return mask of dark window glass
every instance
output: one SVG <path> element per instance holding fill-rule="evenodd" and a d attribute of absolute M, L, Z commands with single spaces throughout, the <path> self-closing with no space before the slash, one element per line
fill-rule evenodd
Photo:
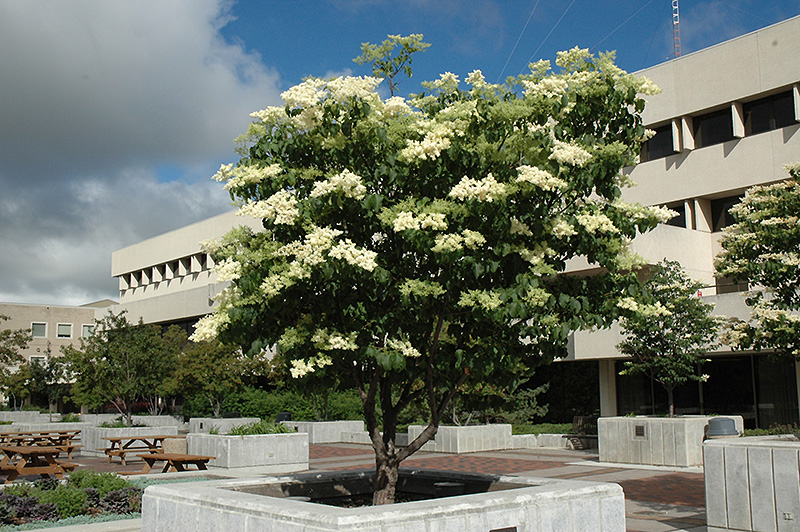
<path fill-rule="evenodd" d="M 791 91 L 782 93 L 743 104 L 745 135 L 752 135 L 788 126 L 795 123 L 794 114 L 794 103 Z"/>
<path fill-rule="evenodd" d="M 642 147 L 640 161 L 644 162 L 665 157 L 675 153 L 673 146 L 672 126 L 669 124 L 665 126 L 654 128 L 655 135 L 645 142 Z"/>
<path fill-rule="evenodd" d="M 685 204 L 681 203 L 676 205 L 669 205 L 668 208 L 678 213 L 678 215 L 669 220 L 666 225 L 670 225 L 685 228 L 686 226 L 686 217 Z"/>
<path fill-rule="evenodd" d="M 730 107 L 722 110 L 694 117 L 693 118 L 693 129 L 696 149 L 724 142 L 733 139 L 733 127 Z"/>
<path fill-rule="evenodd" d="M 714 200 L 711 201 L 712 217 L 712 231 L 715 232 L 722 230 L 723 228 L 733 224 L 734 222 L 733 216 L 729 213 L 729 209 L 740 202 L 742 197 L 740 194 L 736 196 L 731 196 Z"/>
<path fill-rule="evenodd" d="M 724 277 L 715 277 L 715 283 L 717 294 L 733 293 L 747 291 L 749 287 L 748 283 L 744 281 L 737 282 L 732 279 Z"/>

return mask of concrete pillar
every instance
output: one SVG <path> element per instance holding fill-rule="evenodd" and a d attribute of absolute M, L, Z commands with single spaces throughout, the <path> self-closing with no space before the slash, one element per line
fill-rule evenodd
<path fill-rule="evenodd" d="M 682 150 L 693 150 L 696 146 L 694 137 L 692 116 L 686 116 L 681 118 L 681 136 Z"/>
<path fill-rule="evenodd" d="M 708 232 L 712 232 L 712 222 L 711 201 L 706 199 L 695 199 L 694 219 L 695 229 L 701 231 Z"/>
<path fill-rule="evenodd" d="M 685 228 L 690 229 L 696 229 L 694 209 L 695 205 L 693 200 L 684 200 Z"/>
<path fill-rule="evenodd" d="M 733 136 L 737 138 L 744 138 L 745 136 L 744 114 L 743 109 L 743 104 L 740 102 L 733 102 L 731 106 L 733 126 Z"/>
<path fill-rule="evenodd" d="M 672 132 L 673 148 L 674 152 L 679 153 L 683 151 L 682 136 L 682 122 L 680 118 L 673 118 L 671 124 L 672 122 Z"/>
<path fill-rule="evenodd" d="M 615 367 L 615 360 L 607 359 L 598 360 L 599 368 L 600 411 L 602 417 L 617 416 L 616 372 Z"/>
<path fill-rule="evenodd" d="M 794 105 L 795 121 L 800 123 L 800 84 L 793 84 L 793 97 Z"/>

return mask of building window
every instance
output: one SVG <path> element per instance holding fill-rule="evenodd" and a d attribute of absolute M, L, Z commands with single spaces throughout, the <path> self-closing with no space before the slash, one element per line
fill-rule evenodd
<path fill-rule="evenodd" d="M 749 290 L 749 284 L 745 281 L 741 281 L 737 282 L 730 278 L 724 277 L 715 277 L 715 283 L 717 294 L 744 292 Z"/>
<path fill-rule="evenodd" d="M 789 126 L 795 123 L 793 96 L 791 90 L 783 93 L 778 94 L 743 104 L 745 135 L 752 135 Z"/>
<path fill-rule="evenodd" d="M 700 148 L 729 141 L 734 139 L 733 130 L 733 123 L 730 107 L 722 110 L 698 116 L 692 117 L 693 133 L 696 148 Z"/>
<path fill-rule="evenodd" d="M 734 223 L 733 216 L 729 213 L 729 209 L 735 205 L 741 202 L 742 196 L 739 195 L 716 199 L 711 201 L 712 219 L 712 232 L 717 232 Z"/>
<path fill-rule="evenodd" d="M 673 142 L 672 124 L 668 124 L 657 128 L 653 128 L 655 135 L 646 141 L 642 146 L 640 157 L 640 161 L 644 162 L 666 157 L 675 153 Z"/>
<path fill-rule="evenodd" d="M 91 336 L 93 334 L 94 330 L 94 325 L 90 325 L 84 324 L 81 329 L 81 337 L 83 338 L 87 338 Z"/>
<path fill-rule="evenodd" d="M 677 215 L 665 223 L 668 225 L 684 228 L 688 227 L 686 226 L 686 211 L 684 202 L 679 204 L 671 205 L 666 206 L 670 209 L 678 213 Z"/>
<path fill-rule="evenodd" d="M 47 324 L 45 323 L 34 322 L 31 326 L 31 333 L 33 338 L 47 338 Z"/>
<path fill-rule="evenodd" d="M 30 358 L 30 362 L 31 364 L 35 364 L 44 365 L 46 361 L 46 357 L 44 356 L 31 356 Z"/>
<path fill-rule="evenodd" d="M 59 323 L 57 326 L 57 338 L 67 339 L 72 338 L 72 324 Z"/>

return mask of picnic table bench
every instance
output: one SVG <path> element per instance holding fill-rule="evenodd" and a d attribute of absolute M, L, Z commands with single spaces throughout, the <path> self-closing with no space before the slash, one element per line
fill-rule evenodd
<path fill-rule="evenodd" d="M 69 459 L 72 459 L 73 452 L 82 446 L 74 443 L 74 439 L 80 434 L 80 430 L 64 430 L 62 431 L 28 431 L 7 433 L 0 435 L 0 445 L 23 446 L 53 446 L 58 447 L 60 451 L 67 454 Z"/>
<path fill-rule="evenodd" d="M 150 453 L 161 453 L 164 440 L 172 438 L 180 438 L 183 436 L 173 435 L 163 435 L 141 436 L 135 436 L 105 437 L 101 438 L 110 442 L 110 446 L 103 451 L 108 457 L 109 464 L 113 457 L 120 457 L 122 465 L 126 465 L 126 455 L 132 452 L 139 453 L 146 450 Z"/>
<path fill-rule="evenodd" d="M 214 456 L 209 456 L 169 453 L 144 453 L 136 455 L 142 458 L 145 463 L 140 473 L 145 474 L 151 471 L 156 462 L 164 461 L 165 463 L 160 473 L 190 470 L 186 466 L 191 465 L 195 465 L 198 470 L 207 470 L 207 462 L 215 458 Z"/>
<path fill-rule="evenodd" d="M 62 450 L 59 446 L 35 445 L 1 445 L 2 458 L 0 464 L 0 474 L 7 476 L 5 483 L 10 485 L 19 475 L 33 475 L 37 474 L 44 478 L 53 475 L 57 478 L 62 479 L 65 473 L 73 470 L 79 465 L 55 459 Z"/>

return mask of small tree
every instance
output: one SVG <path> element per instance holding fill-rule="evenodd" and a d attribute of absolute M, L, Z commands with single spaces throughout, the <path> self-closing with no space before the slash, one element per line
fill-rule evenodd
<path fill-rule="evenodd" d="M 62 357 L 52 357 L 50 345 L 47 346 L 46 353 L 46 357 L 44 362 L 32 361 L 28 366 L 28 389 L 32 395 L 38 395 L 47 399 L 50 421 L 53 422 L 53 412 L 59 401 L 69 393 L 69 385 L 66 380 L 65 362 Z"/>
<path fill-rule="evenodd" d="M 200 320 L 193 337 L 249 347 L 251 355 L 275 345 L 296 378 L 323 369 L 348 376 L 358 389 L 376 460 L 375 504 L 393 502 L 400 463 L 433 437 L 454 396 L 467 381 L 504 383 L 520 365 L 530 369 L 564 354 L 571 330 L 608 324 L 619 315 L 619 293 L 636 293 L 635 257 L 627 251 L 628 240 L 669 217 L 670 212 L 620 202 L 624 166 L 633 165 L 645 133 L 639 114 L 645 103 L 637 94 L 653 89 L 648 82 L 620 71 L 609 54 L 595 58 L 583 49 L 558 54 L 559 73 L 550 72 L 548 61 L 532 65 L 532 73 L 502 85 L 488 84 L 478 70 L 468 75 L 466 90 L 450 72 L 425 86 L 431 91 L 408 100 L 397 95 L 383 101 L 376 91 L 380 78 L 310 79 L 284 93 L 285 105 L 256 112 L 238 165 L 223 165 L 216 177 L 241 205 L 240 213 L 263 219 L 263 232 L 238 228 L 220 241 L 204 244 L 215 257 L 217 279 L 233 281 L 220 298 L 216 312 Z M 427 411 L 427 428 L 403 449 L 395 445 L 398 416 L 409 406 L 422 401 Z M 568 259 L 583 256 L 598 266 L 596 276 L 563 276 Z"/>
<path fill-rule="evenodd" d="M 2 328 L 0 331 L 0 375 L 7 375 L 10 367 L 25 361 L 20 352 L 26 348 L 31 339 L 31 334 L 29 329 L 10 329 Z M 9 316 L 0 315 L 0 324 L 4 321 L 10 320 Z"/>
<path fill-rule="evenodd" d="M 655 266 L 650 276 L 645 283 L 645 297 L 639 301 L 629 298 L 622 302 L 629 312 L 621 321 L 625 340 L 617 346 L 620 352 L 632 358 L 624 362 L 625 368 L 620 374 L 642 373 L 663 386 L 668 395 L 668 412 L 670 417 L 674 416 L 674 388 L 690 381 L 705 381 L 709 376 L 699 374 L 698 369 L 705 361 L 706 352 L 714 348 L 719 320 L 711 315 L 714 306 L 699 299 L 696 295 L 702 284 L 689 278 L 678 262 L 665 260 Z"/>
<path fill-rule="evenodd" d="M 88 338 L 81 340 L 81 348 L 67 346 L 64 350 L 71 376 L 75 379 L 72 393 L 74 401 L 98 408 L 110 402 L 128 425 L 132 424 L 133 407 L 136 402 L 158 393 L 162 384 L 174 369 L 173 355 L 179 350 L 162 336 L 162 328 L 157 325 L 145 325 L 140 318 L 138 325 L 128 322 L 122 310 L 118 315 L 110 311 L 104 318 L 95 321 L 94 333 Z M 180 342 L 180 334 L 171 336 L 173 342 Z"/>
<path fill-rule="evenodd" d="M 179 355 L 174 373 L 169 382 L 167 390 L 187 396 L 201 395 L 211 408 L 214 417 L 220 417 L 222 404 L 227 396 L 243 387 L 246 377 L 255 369 L 253 361 L 244 356 L 239 348 L 224 345 L 215 340 L 191 343 Z"/>
<path fill-rule="evenodd" d="M 723 250 L 717 258 L 716 267 L 719 275 L 750 284 L 757 289 L 750 293 L 745 303 L 753 310 L 751 318 L 747 321 L 732 319 L 723 335 L 723 342 L 733 347 L 772 350 L 779 355 L 800 359 L 800 198 L 800 164 L 785 167 L 791 176 L 785 181 L 768 186 L 758 186 L 750 188 L 741 203 L 729 210 L 736 223 L 726 228 L 720 242 Z"/>

